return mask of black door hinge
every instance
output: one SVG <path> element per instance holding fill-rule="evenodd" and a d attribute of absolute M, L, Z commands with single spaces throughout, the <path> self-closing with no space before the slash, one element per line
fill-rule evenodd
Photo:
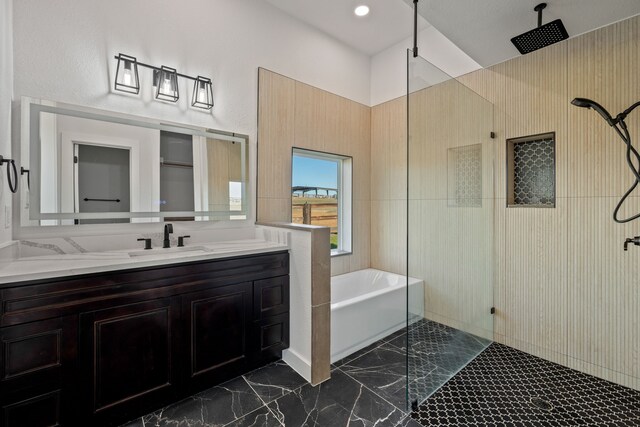
<path fill-rule="evenodd" d="M 495 139 L 496 137 L 496 136 L 495 132 L 491 131 L 493 132 L 490 132 L 490 137 L 491 139 Z"/>
<path fill-rule="evenodd" d="M 495 307 L 491 307 L 490 312 L 490 314 L 495 314 L 496 310 Z"/>
<path fill-rule="evenodd" d="M 74 156 L 74 161 L 73 159 L 75 165 L 76 164 L 78 163 L 78 156 Z"/>

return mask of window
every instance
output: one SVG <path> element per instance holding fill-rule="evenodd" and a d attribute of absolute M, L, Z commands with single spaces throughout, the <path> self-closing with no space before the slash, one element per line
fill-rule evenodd
<path fill-rule="evenodd" d="M 242 212 L 242 182 L 229 181 L 229 209 L 231 212 L 238 211 Z M 232 214 L 229 219 L 233 220 L 246 219 L 246 215 L 234 215 Z"/>
<path fill-rule="evenodd" d="M 352 158 L 333 154 L 294 148 L 292 159 L 292 222 L 330 227 L 331 256 L 351 253 L 352 226 L 351 202 Z"/>

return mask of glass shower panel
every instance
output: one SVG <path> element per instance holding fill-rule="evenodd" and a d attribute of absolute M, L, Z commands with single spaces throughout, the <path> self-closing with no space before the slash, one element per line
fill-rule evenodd
<path fill-rule="evenodd" d="M 495 144 L 491 136 L 493 128 L 493 105 L 463 84 L 420 57 L 415 57 L 408 51 L 408 121 L 407 268 L 408 279 L 407 294 L 407 396 L 409 405 L 420 404 L 488 346 L 493 338 L 493 271 L 494 265 L 493 236 L 494 190 L 493 175 Z M 421 282 L 422 286 L 410 285 Z"/>

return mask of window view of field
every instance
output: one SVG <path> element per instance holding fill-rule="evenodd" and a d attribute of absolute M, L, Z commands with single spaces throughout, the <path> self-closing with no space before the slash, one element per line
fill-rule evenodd
<path fill-rule="evenodd" d="M 292 222 L 296 223 L 318 225 L 330 227 L 331 231 L 330 237 L 331 249 L 336 249 L 338 246 L 338 204 L 336 195 L 330 196 L 317 196 L 307 194 L 303 195 L 299 192 L 292 195 Z"/>
<path fill-rule="evenodd" d="M 338 190 L 337 186 L 338 178 L 338 162 L 334 160 L 328 160 L 294 155 L 293 159 L 292 190 L 292 222 L 297 223 L 325 226 L 330 227 L 330 237 L 331 249 L 338 249 Z"/>

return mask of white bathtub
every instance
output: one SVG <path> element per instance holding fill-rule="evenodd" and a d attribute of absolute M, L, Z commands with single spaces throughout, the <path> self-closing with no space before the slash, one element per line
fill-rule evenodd
<path fill-rule="evenodd" d="M 374 269 L 366 269 L 332 277 L 331 282 L 331 359 L 332 363 L 404 327 L 407 320 L 407 277 Z M 409 308 L 411 313 L 420 317 L 424 316 L 424 301 L 423 280 L 409 278 Z"/>

